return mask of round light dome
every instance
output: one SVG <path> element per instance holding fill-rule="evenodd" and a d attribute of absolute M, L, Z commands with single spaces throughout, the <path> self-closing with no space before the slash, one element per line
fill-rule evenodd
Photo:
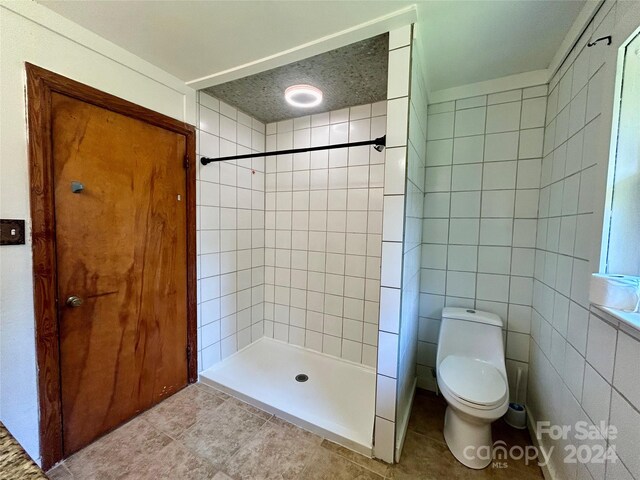
<path fill-rule="evenodd" d="M 317 106 L 322 102 L 323 96 L 322 91 L 317 88 L 310 85 L 294 85 L 289 87 L 285 91 L 285 98 L 288 103 L 293 106 L 303 108 L 308 108 Z"/>

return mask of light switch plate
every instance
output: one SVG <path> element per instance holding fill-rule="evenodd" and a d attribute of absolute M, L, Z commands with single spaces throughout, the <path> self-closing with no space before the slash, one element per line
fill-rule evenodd
<path fill-rule="evenodd" d="M 9 219 L 0 219 L 0 245 L 25 245 L 25 220 Z"/>

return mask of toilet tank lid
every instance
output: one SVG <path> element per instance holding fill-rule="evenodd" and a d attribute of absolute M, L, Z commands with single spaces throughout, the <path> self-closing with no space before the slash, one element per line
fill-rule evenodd
<path fill-rule="evenodd" d="M 503 322 L 501 318 L 495 314 L 478 310 L 462 308 L 447 307 L 442 310 L 442 318 L 456 319 L 469 321 L 486 324 L 503 328 Z"/>

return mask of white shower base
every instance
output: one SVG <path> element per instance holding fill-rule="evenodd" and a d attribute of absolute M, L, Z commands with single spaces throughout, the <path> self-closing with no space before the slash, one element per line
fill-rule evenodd
<path fill-rule="evenodd" d="M 201 381 L 304 428 L 360 453 L 371 456 L 375 405 L 375 369 L 346 361 L 265 337 L 260 339 L 215 365 L 200 374 Z M 294 377 L 301 373 L 308 375 L 309 379 L 303 383 L 297 382 Z"/>

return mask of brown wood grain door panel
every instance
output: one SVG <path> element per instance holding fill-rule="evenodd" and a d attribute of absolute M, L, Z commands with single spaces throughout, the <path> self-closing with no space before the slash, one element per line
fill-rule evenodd
<path fill-rule="evenodd" d="M 31 64 L 26 63 L 31 225 L 39 412 L 40 453 L 43 470 L 48 469 L 82 444 L 82 440 L 64 443 L 74 433 L 63 427 L 63 417 L 74 419 L 84 439 L 105 431 L 128 411 L 137 412 L 171 392 L 172 371 L 184 381 L 179 371 L 184 365 L 184 330 L 171 321 L 180 316 L 180 304 L 171 304 L 164 297 L 180 295 L 181 276 L 186 275 L 186 344 L 189 352 L 196 352 L 196 210 L 195 127 Z M 141 138 L 159 129 L 176 135 L 184 140 L 165 135 L 155 146 L 154 161 L 173 163 L 169 172 L 147 162 L 151 157 L 148 141 L 113 142 L 106 134 L 105 124 L 114 125 L 121 136 L 135 128 Z M 56 221 L 73 229 L 67 234 L 83 239 L 88 247 L 111 245 L 103 236 L 112 234 L 110 241 L 120 247 L 109 254 L 99 250 L 98 263 L 85 251 L 75 251 L 61 240 L 62 251 L 57 250 Z M 58 170 L 54 163 L 53 114 L 54 100 L 57 114 L 75 124 L 75 129 L 66 129 L 55 144 L 62 156 L 68 156 Z M 179 265 L 180 249 L 172 255 L 167 247 L 172 227 L 186 239 L 186 259 Z M 173 210 L 164 195 L 181 187 L 185 192 L 183 211 Z M 84 309 L 67 309 L 62 304 L 72 288 L 85 299 Z M 70 197 L 70 185 L 66 184 L 71 178 L 86 183 L 82 198 Z M 187 356 L 188 382 L 197 381 L 197 355 Z M 73 262 L 59 283 L 57 259 L 58 253 Z M 110 202 L 100 202 L 115 192 L 108 186 L 128 184 L 128 193 L 119 192 Z M 165 221 L 170 215 L 179 222 L 182 211 L 186 213 L 186 229 L 180 232 L 177 224 Z M 104 143 L 93 155 L 86 156 L 85 148 L 99 139 Z M 127 295 L 139 294 L 139 303 L 123 307 Z M 64 376 L 72 380 L 62 392 L 62 357 L 66 366 Z M 129 280 L 123 286 L 114 280 L 124 269 Z M 178 341 L 167 344 L 161 332 L 170 331 Z M 91 377 L 106 373 L 106 389 Z M 142 202 L 127 210 L 122 203 L 127 199 Z M 157 241 L 140 243 L 140 236 L 152 234 Z M 113 346 L 123 352 L 122 360 L 114 361 Z M 122 259 L 125 251 L 138 257 L 128 263 Z M 128 372 L 141 372 L 139 383 L 132 381 Z M 68 203 L 69 207 L 56 212 L 56 202 Z M 112 163 L 104 159 L 112 151 L 118 154 Z M 139 153 L 144 163 L 131 170 Z M 105 266 L 109 262 L 118 267 L 111 274 Z M 142 175 L 145 171 L 155 180 L 146 182 Z M 123 369 L 125 361 L 132 362 L 133 370 Z M 136 320 L 135 330 L 128 324 L 129 318 Z M 133 188 L 141 185 L 146 188 L 133 194 Z M 63 408 L 62 395 L 71 402 Z M 148 260 L 153 257 L 159 260 L 155 266 Z M 124 174 L 131 175 L 128 182 L 122 180 Z M 122 163 L 122 156 L 128 157 L 130 163 Z M 171 182 L 182 178 L 180 186 Z M 121 116 L 139 123 L 128 123 Z M 184 147 L 184 158 L 177 154 Z M 89 162 L 99 161 L 93 169 Z M 167 280 L 167 271 L 175 274 Z M 179 172 L 183 164 L 186 173 Z"/>
<path fill-rule="evenodd" d="M 186 173 L 183 165 L 186 149 L 185 136 L 61 94 L 53 93 L 51 97 L 51 128 L 56 227 L 55 237 L 56 249 L 62 414 L 65 456 L 71 454 L 106 432 L 185 386 L 187 382 L 187 302 Z M 74 309 L 64 302 L 71 294 L 80 297 L 84 303 Z M 85 188 L 79 193 L 72 193 L 72 181 L 81 182 Z"/>

